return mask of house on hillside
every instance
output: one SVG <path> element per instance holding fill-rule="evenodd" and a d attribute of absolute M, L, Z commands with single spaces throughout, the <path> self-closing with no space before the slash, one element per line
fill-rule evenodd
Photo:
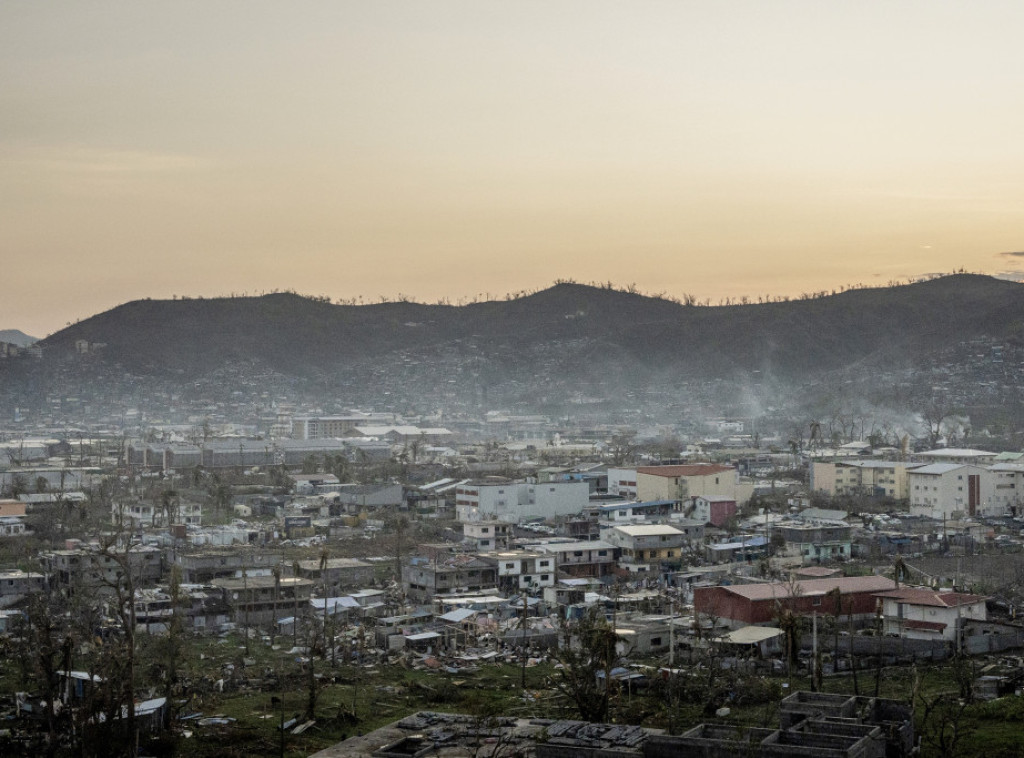
<path fill-rule="evenodd" d="M 987 621 L 986 600 L 985 596 L 956 592 L 945 592 L 924 588 L 904 587 L 875 594 L 882 601 L 883 633 L 913 639 L 957 641 L 964 622 L 968 620 Z"/>

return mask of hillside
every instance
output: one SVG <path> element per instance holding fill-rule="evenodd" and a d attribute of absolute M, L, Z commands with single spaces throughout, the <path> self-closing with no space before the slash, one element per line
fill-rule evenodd
<path fill-rule="evenodd" d="M 100 356 L 137 373 L 202 375 L 230 362 L 254 361 L 286 374 L 311 375 L 359 362 L 388 361 L 390 356 L 409 351 L 425 356 L 453 350 L 469 359 L 524 359 L 545 345 L 571 351 L 564 357 L 663 368 L 703 376 L 770 370 L 777 375 L 797 375 L 808 370 L 833 370 L 864 361 L 904 361 L 950 344 L 982 336 L 1005 340 L 1017 339 L 1024 321 L 1024 285 L 976 275 L 958 275 L 891 288 L 863 289 L 807 300 L 726 306 L 692 306 L 610 289 L 566 283 L 517 299 L 453 306 L 401 302 L 366 305 L 336 305 L 291 294 L 274 294 L 258 297 L 130 302 L 55 333 L 42 343 L 48 353 L 70 352 L 77 340 L 106 344 Z"/>
<path fill-rule="evenodd" d="M 20 347 L 25 347 L 38 341 L 38 338 L 30 336 L 19 330 L 15 329 L 2 329 L 0 332 L 0 342 L 12 344 L 16 345 Z"/>

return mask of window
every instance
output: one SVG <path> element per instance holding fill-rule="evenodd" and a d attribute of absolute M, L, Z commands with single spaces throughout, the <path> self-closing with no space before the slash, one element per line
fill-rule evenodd
<path fill-rule="evenodd" d="M 656 637 L 651 639 L 651 646 L 654 647 L 660 646 L 662 645 L 662 641 L 660 637 Z"/>
<path fill-rule="evenodd" d="M 598 551 L 598 555 L 602 557 L 606 556 L 607 555 L 607 551 L 605 550 L 600 550 L 602 551 Z"/>
<path fill-rule="evenodd" d="M 812 599 L 812 605 L 815 606 L 820 606 L 821 604 L 821 599 L 820 597 L 816 597 Z"/>
<path fill-rule="evenodd" d="M 551 575 L 547 574 L 542 574 L 540 578 L 541 578 L 541 581 L 549 581 Z"/>

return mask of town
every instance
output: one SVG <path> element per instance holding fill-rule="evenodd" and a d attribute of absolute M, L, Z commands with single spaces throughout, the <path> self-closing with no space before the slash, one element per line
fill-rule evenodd
<path fill-rule="evenodd" d="M 394 412 L 305 413 L 283 400 L 264 428 L 243 435 L 241 425 L 203 417 L 186 424 L 150 422 L 131 433 L 31 434 L 27 420 L 0 445 L 0 616 L 4 754 L 54 754 L 136 744 L 153 756 L 185 749 L 204 755 L 260 753 L 391 756 L 444 746 L 472 755 L 548 755 L 571 746 L 577 755 L 678 755 L 803 755 L 810 747 L 839 755 L 948 755 L 971 748 L 977 724 L 1006 717 L 990 705 L 1024 683 L 1024 626 L 1016 621 L 1024 575 L 1024 453 L 953 446 L 964 418 L 921 419 L 917 436 L 829 432 L 813 421 L 802 440 L 785 442 L 761 420 L 724 416 L 646 436 L 622 427 L 575 429 L 556 418 L 495 412 L 448 426 Z"/>

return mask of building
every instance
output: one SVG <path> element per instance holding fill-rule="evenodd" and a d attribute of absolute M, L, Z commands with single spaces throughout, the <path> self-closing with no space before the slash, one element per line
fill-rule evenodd
<path fill-rule="evenodd" d="M 914 468 L 908 472 L 910 515 L 923 516 L 938 520 L 980 516 L 999 516 L 1004 514 L 994 491 L 994 475 L 981 466 L 957 463 L 934 463 Z"/>
<path fill-rule="evenodd" d="M 116 588 L 125 586 L 124 570 L 126 566 L 136 587 L 159 582 L 164 572 L 164 558 L 162 550 L 146 545 L 134 545 L 127 549 L 113 549 L 106 551 L 93 547 L 87 547 L 43 552 L 38 556 L 43 568 L 54 584 L 68 588 L 73 592 L 85 589 L 105 595 L 113 594 Z"/>
<path fill-rule="evenodd" d="M 923 464 L 898 461 L 868 460 L 841 460 L 832 462 L 812 462 L 810 468 L 810 487 L 812 491 L 822 492 L 831 496 L 866 495 L 877 497 L 886 497 L 903 500 L 908 498 L 907 471 Z"/>
<path fill-rule="evenodd" d="M 6 608 L 18 603 L 31 595 L 47 591 L 47 583 L 46 578 L 42 573 L 27 572 L 17 569 L 0 570 L 0 608 Z"/>
<path fill-rule="evenodd" d="M 495 566 L 498 578 L 498 589 L 502 592 L 517 592 L 525 590 L 535 590 L 554 586 L 556 575 L 555 557 L 548 553 L 536 551 L 516 551 L 512 552 L 496 552 L 480 555 L 480 558 Z"/>
<path fill-rule="evenodd" d="M 466 593 L 478 593 L 497 589 L 498 568 L 492 563 L 477 556 L 467 555 L 454 555 L 433 559 L 415 556 L 402 566 L 402 583 L 408 597 L 412 602 L 422 603 L 431 601 L 435 596 Z"/>
<path fill-rule="evenodd" d="M 463 542 L 467 544 L 472 551 L 479 552 L 487 552 L 507 549 L 512 528 L 508 523 L 499 521 L 480 521 L 463 523 Z"/>
<path fill-rule="evenodd" d="M 372 564 L 352 558 L 328 558 L 324 567 L 318 559 L 298 561 L 298 576 L 314 582 L 316 592 L 323 593 L 325 585 L 328 596 L 342 595 L 342 590 L 367 586 L 374 582 L 374 568 Z"/>
<path fill-rule="evenodd" d="M 357 426 L 378 423 L 382 424 L 393 423 L 398 419 L 393 413 L 352 413 L 347 415 L 323 416 L 300 416 L 292 418 L 291 429 L 291 436 L 297 440 L 311 440 L 323 438 L 339 438 L 353 435 Z"/>
<path fill-rule="evenodd" d="M 456 488 L 456 511 L 458 520 L 464 523 L 485 520 L 499 520 L 516 524 L 531 519 L 547 519 L 581 513 L 589 503 L 589 485 L 585 482 L 550 482 L 542 484 L 524 483 L 512 483 L 496 484 L 479 482 L 463 484 Z"/>
<path fill-rule="evenodd" d="M 637 488 L 637 468 L 619 468 L 609 467 L 607 471 L 608 481 L 608 494 L 632 500 L 638 499 Z"/>
<path fill-rule="evenodd" d="M 586 509 L 586 513 L 595 514 L 601 522 L 626 523 L 656 518 L 666 518 L 676 510 L 677 504 L 672 499 L 646 502 L 620 502 L 593 504 Z"/>
<path fill-rule="evenodd" d="M 559 574 L 570 577 L 602 577 L 612 574 L 616 566 L 617 550 L 613 545 L 602 540 L 586 541 L 529 544 L 528 548 L 554 555 Z"/>
<path fill-rule="evenodd" d="M 637 467 L 637 496 L 641 501 L 658 500 L 673 500 L 681 505 L 695 496 L 716 495 L 728 496 L 741 505 L 748 501 L 753 492 L 753 483 L 740 481 L 738 470 L 734 467 L 707 463 Z"/>
<path fill-rule="evenodd" d="M 816 613 L 848 618 L 851 614 L 856 618 L 872 618 L 876 610 L 877 602 L 876 594 L 896 589 L 896 583 L 891 579 L 879 576 L 845 577 L 753 584 L 694 588 L 694 602 L 695 614 L 727 623 L 731 628 L 774 623 L 783 609 L 804 615 Z"/>
<path fill-rule="evenodd" d="M 803 565 L 812 565 L 827 562 L 849 560 L 852 554 L 852 529 L 850 525 L 838 523 L 783 523 L 772 527 L 772 534 L 780 536 L 788 546 L 796 549 L 801 557 Z"/>
<path fill-rule="evenodd" d="M 689 516 L 703 524 L 710 524 L 716 527 L 724 527 L 729 520 L 737 515 L 738 510 L 735 498 L 727 495 L 694 495 L 691 501 L 692 511 Z"/>
<path fill-rule="evenodd" d="M 960 641 L 960 633 L 966 620 L 987 621 L 986 600 L 984 596 L 955 592 L 945 592 L 924 588 L 904 587 L 876 594 L 882 600 L 883 633 L 913 639 Z"/>
<path fill-rule="evenodd" d="M 608 543 L 618 548 L 620 555 L 620 567 L 635 571 L 646 571 L 663 563 L 679 564 L 682 555 L 691 545 L 700 543 L 703 539 L 703 525 L 693 523 L 688 533 L 674 526 L 658 524 L 646 525 L 622 525 L 606 530 L 605 537 Z"/>
<path fill-rule="evenodd" d="M 996 453 L 981 450 L 956 448 L 940 448 L 932 450 L 916 453 L 915 458 L 922 461 L 934 463 L 953 463 L 983 465 L 994 463 L 997 457 Z"/>
<path fill-rule="evenodd" d="M 280 618 L 294 617 L 297 609 L 300 613 L 309 608 L 309 600 L 315 583 L 310 580 L 298 577 L 278 577 L 262 575 L 228 579 L 215 579 L 211 584 L 222 591 L 225 599 L 230 606 L 234 623 L 258 626 L 274 626 Z"/>
<path fill-rule="evenodd" d="M 203 549 L 192 552 L 178 552 L 173 559 L 181 570 L 182 582 L 190 584 L 210 584 L 213 580 L 240 577 L 243 570 L 250 576 L 262 574 L 269 575 L 275 567 L 283 564 L 283 555 L 279 552 L 265 549 L 257 550 L 250 548 L 224 548 L 219 547 Z"/>

